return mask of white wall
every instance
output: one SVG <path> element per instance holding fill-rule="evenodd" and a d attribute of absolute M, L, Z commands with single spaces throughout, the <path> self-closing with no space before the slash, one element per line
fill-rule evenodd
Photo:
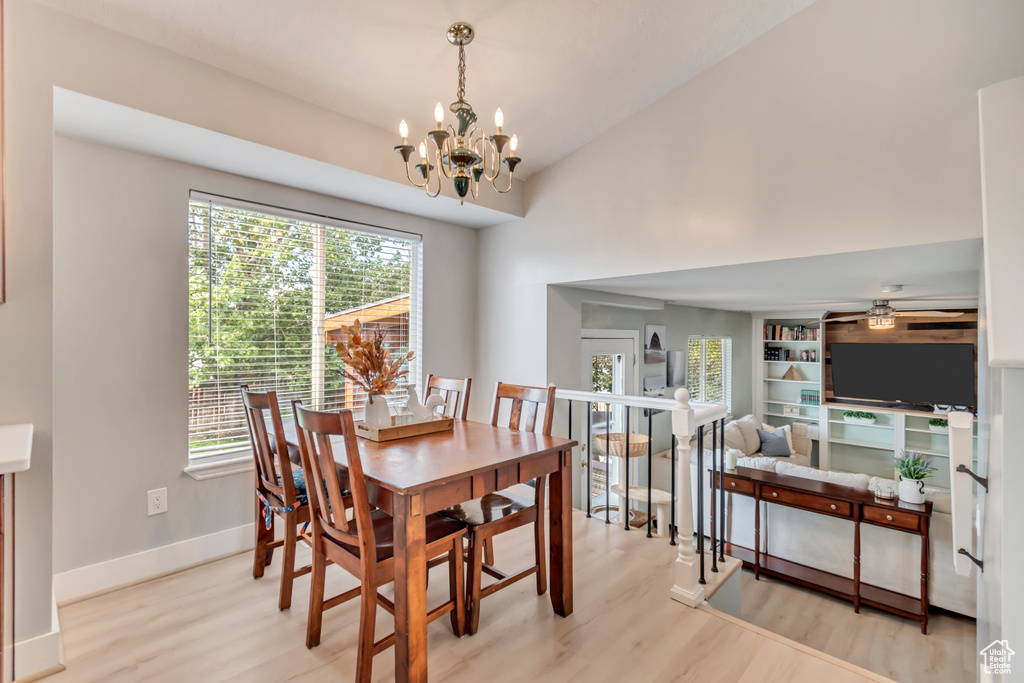
<path fill-rule="evenodd" d="M 4 423 L 31 422 L 36 426 L 31 471 L 17 476 L 16 637 L 21 642 L 41 636 L 48 638 L 48 655 L 37 659 L 18 657 L 19 677 L 56 663 L 56 639 L 51 637 L 51 578 L 54 565 L 54 527 L 78 521 L 54 517 L 54 422 L 55 380 L 66 388 L 83 368 L 70 368 L 78 351 L 68 345 L 75 332 L 53 316 L 55 305 L 67 312 L 69 302 L 55 300 L 55 286 L 66 293 L 68 284 L 54 268 L 54 183 L 53 87 L 60 87 L 328 163 L 405 183 L 400 166 L 394 163 L 393 135 L 201 64 L 25 0 L 5 0 L 6 227 L 7 303 L 0 305 L 0 413 Z M 456 240 L 443 256 L 445 279 L 429 296 L 424 320 L 436 319 L 438 327 L 426 331 L 425 357 L 452 345 L 450 372 L 465 376 L 473 364 L 473 312 L 476 307 L 473 278 L 459 279 L 463 265 L 474 271 L 472 245 Z M 140 225 L 135 236 L 118 223 L 107 234 L 131 238 L 135 252 L 118 252 L 118 244 L 108 244 L 108 261 L 75 263 L 77 271 L 98 279 L 82 288 L 109 293 L 117 279 L 99 273 L 105 266 L 119 268 L 118 259 L 143 256 L 157 272 L 146 283 L 154 297 L 175 306 L 170 271 L 183 274 L 172 261 L 182 256 L 183 245 L 165 250 L 155 226 Z M 175 443 L 155 444 L 136 433 L 133 444 L 126 448 L 113 430 L 105 438 L 115 444 L 114 460 L 128 457 L 128 449 L 139 449 L 135 457 L 165 458 L 172 451 L 185 455 Z M 137 540 L 113 540 L 102 531 L 103 544 L 93 552 L 77 545 L 57 556 L 61 568 L 138 544 Z M 168 521 L 131 523 L 133 539 L 140 528 L 151 533 L 154 541 L 178 538 L 198 530 L 168 514 Z M 168 208 L 167 199 L 144 175 L 128 178 L 121 172 L 116 176 L 157 206 Z M 175 367 L 186 362 L 183 349 L 178 360 L 147 377 L 161 381 L 140 398 L 157 391 L 172 395 Z M 201 493 L 172 488 L 171 504 L 214 496 L 212 491 L 236 485 L 221 481 Z M 145 482 L 131 464 L 123 509 L 132 509 Z M 120 498 L 116 471 L 103 488 L 73 492 L 99 499 Z M 133 341 L 154 341 L 153 333 L 126 320 L 126 332 Z M 101 505 L 105 518 L 93 520 L 93 530 L 116 523 L 105 515 L 122 509 L 119 503 Z M 75 182 L 97 186 L 103 182 L 92 169 L 83 169 Z M 145 292 L 118 292 L 119 302 L 141 303 Z M 160 354 L 183 348 L 183 338 L 159 343 Z M 61 396 L 56 408 L 67 418 L 71 402 Z M 88 431 L 89 455 L 95 454 L 97 433 Z M 91 515 L 86 501 L 71 516 L 81 518 Z M 163 219 L 167 229 L 184 226 L 182 221 Z M 93 362 L 87 354 L 77 354 L 80 365 Z M 67 239 L 83 240 L 69 225 Z M 188 173 L 167 171 L 180 182 Z M 173 474 L 169 467 L 160 470 L 164 481 Z M 63 269 L 68 252 L 59 244 Z M 54 355 L 55 329 L 61 356 Z M 62 531 L 57 542 L 63 544 L 68 535 Z M 162 409 L 178 410 L 166 402 Z"/>
<path fill-rule="evenodd" d="M 1024 460 L 1020 456 L 1024 430 L 1024 338 L 1021 325 L 1021 298 L 1024 293 L 1024 274 L 1019 266 L 1024 252 L 1024 76 L 990 86 L 980 91 L 981 136 L 984 210 L 984 280 L 985 348 L 978 364 L 985 371 L 987 408 L 983 413 L 981 448 L 988 446 L 982 474 L 990 479 L 989 491 L 981 497 L 985 518 L 982 545 L 985 568 L 979 576 L 978 650 L 998 639 L 1008 639 L 1011 648 L 1024 641 L 1024 589 L 1017 577 L 1024 562 L 1024 543 L 1018 522 L 1024 518 L 1024 498 L 1018 492 L 1024 481 Z M 1012 663 L 1016 679 L 1024 680 L 1018 662 Z"/>
<path fill-rule="evenodd" d="M 474 311 L 477 231 L 217 172 L 177 162 L 58 136 L 54 148 L 54 314 L 58 327 L 54 342 L 53 473 L 53 572 L 60 572 L 252 523 L 252 473 L 197 482 L 182 472 L 187 460 L 187 194 L 192 189 L 390 227 L 424 235 L 424 312 L 423 367 L 433 373 L 458 377 L 473 375 L 474 323 L 467 311 Z M 146 490 L 168 486 L 169 513 L 150 518 L 146 512 Z M 82 514 L 82 491 L 89 492 L 88 514 Z"/>
<path fill-rule="evenodd" d="M 558 365 L 547 357 L 546 284 L 588 279 L 980 237 L 981 223 L 977 88 L 1019 73 L 1024 66 L 1024 3 L 1013 1 L 931 3 L 926 0 L 821 0 L 530 180 L 525 219 L 485 230 L 481 246 L 480 362 L 477 381 L 488 385 L 512 367 L 522 381 L 544 383 Z M 813 282 L 807 282 L 808 299 L 814 297 Z"/>
<path fill-rule="evenodd" d="M 686 351 L 689 336 L 723 336 L 732 338 L 732 377 L 733 415 L 741 416 L 752 412 L 752 339 L 752 319 L 749 313 L 736 312 L 667 304 L 660 310 L 640 310 L 585 302 L 582 307 L 582 328 L 587 329 L 630 329 L 639 331 L 642 347 L 647 324 L 666 325 L 666 350 Z M 639 349 L 641 368 L 640 372 L 641 384 L 637 393 L 642 392 L 643 377 L 666 376 L 666 363 L 649 364 L 644 361 L 642 348 Z"/>

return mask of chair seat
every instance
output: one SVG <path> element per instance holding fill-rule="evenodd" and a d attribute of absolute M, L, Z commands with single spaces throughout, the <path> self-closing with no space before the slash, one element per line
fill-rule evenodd
<path fill-rule="evenodd" d="M 507 490 L 502 490 L 443 510 L 439 514 L 470 526 L 479 526 L 512 516 L 534 506 L 535 502 Z"/>
<path fill-rule="evenodd" d="M 377 509 L 372 511 L 371 516 L 373 524 L 377 555 L 376 561 L 379 563 L 394 557 L 394 519 L 381 510 Z M 426 545 L 462 531 L 466 526 L 462 523 L 442 516 L 438 514 L 431 514 L 426 517 Z M 331 537 L 328 533 L 322 537 L 329 540 L 357 557 L 359 552 L 355 547 Z"/>
<path fill-rule="evenodd" d="M 292 474 L 296 497 L 296 501 L 300 507 L 308 505 L 308 496 L 306 486 L 304 471 L 300 468 L 296 469 L 292 469 Z M 282 477 L 278 474 L 278 484 L 283 485 Z"/>

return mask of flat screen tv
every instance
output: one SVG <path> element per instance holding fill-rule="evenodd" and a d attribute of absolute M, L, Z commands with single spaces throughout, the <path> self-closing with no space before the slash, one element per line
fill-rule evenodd
<path fill-rule="evenodd" d="M 940 343 L 929 344 L 921 343 L 831 343 L 830 347 L 833 393 L 835 399 L 868 400 L 895 404 L 968 406 L 972 409 L 976 406 L 976 386 L 974 348 L 973 344 Z"/>

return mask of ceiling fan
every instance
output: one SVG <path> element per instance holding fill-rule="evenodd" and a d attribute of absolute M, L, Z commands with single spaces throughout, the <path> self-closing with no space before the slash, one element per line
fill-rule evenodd
<path fill-rule="evenodd" d="M 824 323 L 845 322 L 869 319 L 869 329 L 894 329 L 896 317 L 922 317 L 949 318 L 962 316 L 964 312 L 955 312 L 927 310 L 897 311 L 889 305 L 889 300 L 873 300 L 872 305 L 865 313 L 861 314 L 830 318 L 824 317 L 810 326 Z"/>

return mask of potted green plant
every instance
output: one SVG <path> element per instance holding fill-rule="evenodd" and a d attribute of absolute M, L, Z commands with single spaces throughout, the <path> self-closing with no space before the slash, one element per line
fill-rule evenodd
<path fill-rule="evenodd" d="M 901 501 L 916 504 L 923 504 L 926 499 L 924 491 L 924 479 L 930 475 L 935 470 L 931 465 L 931 459 L 916 451 L 902 450 L 899 457 L 894 458 L 894 464 L 900 478 L 898 493 Z"/>
<path fill-rule="evenodd" d="M 931 431 L 941 433 L 948 433 L 948 420 L 943 418 L 930 418 L 928 422 L 930 432 Z"/>
<path fill-rule="evenodd" d="M 844 421 L 848 423 L 857 424 L 875 424 L 877 417 L 874 413 L 862 411 L 846 410 L 843 414 Z"/>

